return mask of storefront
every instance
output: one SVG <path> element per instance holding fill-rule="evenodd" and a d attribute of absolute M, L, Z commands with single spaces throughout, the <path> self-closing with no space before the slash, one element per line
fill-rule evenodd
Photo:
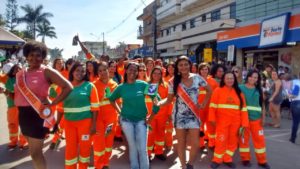
<path fill-rule="evenodd" d="M 237 28 L 223 32 L 217 34 L 217 51 L 227 51 L 230 46 L 234 46 L 235 50 L 235 64 L 241 66 L 245 66 L 250 67 L 258 65 L 262 67 L 267 64 L 273 64 L 277 69 L 279 66 L 288 67 L 294 73 L 298 73 L 300 70 L 300 14 L 290 16 L 290 13 L 287 13 L 263 20 L 262 22 Z"/>

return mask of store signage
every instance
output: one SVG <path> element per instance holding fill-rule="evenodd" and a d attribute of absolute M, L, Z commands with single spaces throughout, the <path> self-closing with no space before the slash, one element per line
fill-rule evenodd
<path fill-rule="evenodd" d="M 227 61 L 229 61 L 233 62 L 234 60 L 234 54 L 235 46 L 233 45 L 229 45 L 228 48 L 227 57 Z"/>
<path fill-rule="evenodd" d="M 212 48 L 205 48 L 204 51 L 204 62 L 208 63 L 212 62 Z"/>
<path fill-rule="evenodd" d="M 285 36 L 288 26 L 289 22 L 288 24 L 290 14 L 288 12 L 287 14 L 283 14 L 275 17 L 264 20 L 261 25 L 260 38 L 259 48 L 260 47 L 267 47 L 271 46 L 280 45 L 284 42 L 285 38 Z"/>

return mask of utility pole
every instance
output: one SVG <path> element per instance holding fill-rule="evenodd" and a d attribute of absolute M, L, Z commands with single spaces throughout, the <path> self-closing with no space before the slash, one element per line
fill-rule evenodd
<path fill-rule="evenodd" d="M 157 6 L 158 1 L 156 0 L 154 2 L 153 10 L 153 14 L 152 14 L 154 22 L 153 23 L 153 58 L 157 58 L 158 57 L 157 54 L 157 10 L 158 4 Z"/>
<path fill-rule="evenodd" d="M 106 54 L 105 53 L 105 45 L 104 36 L 104 32 L 102 32 L 103 38 L 103 43 L 102 47 L 103 51 L 102 55 Z"/>

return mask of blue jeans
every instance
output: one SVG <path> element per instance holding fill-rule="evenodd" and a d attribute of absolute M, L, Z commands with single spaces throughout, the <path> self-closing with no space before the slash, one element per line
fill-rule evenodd
<path fill-rule="evenodd" d="M 129 152 L 131 169 L 149 169 L 149 161 L 147 151 L 147 125 L 145 121 L 146 120 L 142 120 L 137 122 L 133 122 L 127 119 L 121 117 L 120 123 L 127 140 L 129 148 Z"/>
<path fill-rule="evenodd" d="M 291 111 L 293 120 L 292 127 L 291 140 L 295 141 L 296 137 L 297 137 L 297 133 L 300 121 L 300 101 L 292 101 L 291 104 Z"/>

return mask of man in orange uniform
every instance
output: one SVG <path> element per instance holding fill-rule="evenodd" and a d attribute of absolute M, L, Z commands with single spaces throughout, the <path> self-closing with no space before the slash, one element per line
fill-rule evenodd
<path fill-rule="evenodd" d="M 204 139 L 207 138 L 208 138 L 208 147 L 212 149 L 214 147 L 215 143 L 215 126 L 211 125 L 211 123 L 208 123 L 209 104 L 210 104 L 209 101 L 205 108 L 201 109 L 200 110 L 200 116 L 202 123 L 200 129 L 200 131 L 204 133 L 204 134 L 200 136 L 199 145 L 201 148 L 204 147 Z M 212 90 L 213 91 L 220 85 L 210 76 L 208 76 L 207 79 L 205 79 Z M 200 87 L 199 92 L 198 102 L 201 103 L 204 101 L 206 94 L 206 90 L 202 87 Z"/>
<path fill-rule="evenodd" d="M 154 149 L 155 157 L 161 160 L 166 160 L 163 149 L 165 145 L 165 131 L 166 123 L 169 117 L 168 112 L 169 108 L 169 104 L 160 108 L 159 112 L 155 115 L 150 124 L 151 128 L 148 133 L 148 144 L 147 142 L 148 150 L 148 155 L 150 156 Z M 167 84 L 164 82 L 158 85 L 158 93 L 161 98 L 166 98 L 168 95 L 168 91 Z M 148 102 L 149 99 L 146 100 L 148 110 L 153 107 L 152 101 L 150 98 L 151 102 Z"/>
<path fill-rule="evenodd" d="M 238 136 L 240 127 L 247 127 L 249 122 L 245 99 L 243 94 L 241 92 L 239 98 L 237 94 L 233 87 L 224 86 L 220 85 L 221 86 L 215 89 L 210 102 L 209 113 L 209 121 L 216 125 L 216 135 L 214 156 L 212 160 L 211 168 L 215 169 L 219 167 L 220 163 L 225 162 L 223 163 L 232 168 L 236 168 L 232 161 L 232 157 L 237 147 L 239 138 Z M 225 74 L 225 78 L 233 79 L 233 76 L 230 72 L 229 74 Z M 240 107 L 240 97 L 243 103 L 242 107 Z"/>
<path fill-rule="evenodd" d="M 95 168 L 100 169 L 108 168 L 109 164 L 109 160 L 112 152 L 112 148 L 113 144 L 117 121 L 118 121 L 118 115 L 116 111 L 112 106 L 108 98 L 117 86 L 117 83 L 113 80 L 109 78 L 108 66 L 105 62 L 101 62 L 98 68 L 99 79 L 94 83 L 97 89 L 100 102 L 99 111 L 97 119 L 97 128 L 96 126 L 97 134 L 93 137 L 94 143 L 94 158 Z"/>

